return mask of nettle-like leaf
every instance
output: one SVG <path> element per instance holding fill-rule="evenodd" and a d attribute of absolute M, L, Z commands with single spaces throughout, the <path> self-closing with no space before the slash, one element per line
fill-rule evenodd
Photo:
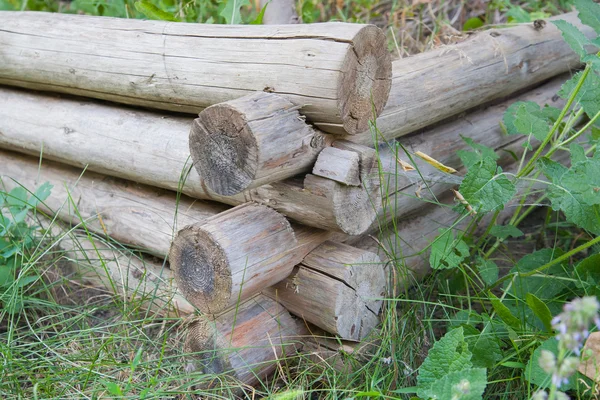
<path fill-rule="evenodd" d="M 457 372 L 449 373 L 429 388 L 429 389 L 418 392 L 419 397 L 423 399 L 449 399 L 472 400 L 481 400 L 487 384 L 487 373 L 485 368 L 471 368 Z"/>
<path fill-rule="evenodd" d="M 472 354 L 471 362 L 475 368 L 493 368 L 497 362 L 501 360 L 503 356 L 498 339 L 495 334 L 488 332 L 486 335 L 474 327 L 469 325 L 463 326 L 465 339 Z"/>
<path fill-rule="evenodd" d="M 591 27 L 596 31 L 596 33 L 600 34 L 600 5 L 596 3 L 592 0 L 575 0 L 574 4 L 576 8 L 579 12 L 578 16 L 582 23 Z"/>
<path fill-rule="evenodd" d="M 461 239 L 456 239 L 454 233 L 451 229 L 440 229 L 438 237 L 435 240 L 431 247 L 430 262 L 432 269 L 450 269 L 458 267 L 463 260 L 469 255 L 469 246 Z"/>
<path fill-rule="evenodd" d="M 504 240 L 510 237 L 516 238 L 522 236 L 523 232 L 514 225 L 494 225 L 490 231 L 490 234 L 496 237 Z"/>
<path fill-rule="evenodd" d="M 226 4 L 224 8 L 220 14 L 225 19 L 227 24 L 242 24 L 242 18 L 240 10 L 243 6 L 250 5 L 249 0 L 227 0 Z"/>
<path fill-rule="evenodd" d="M 541 111 L 538 106 L 538 112 L 531 113 L 525 105 L 520 105 L 515 115 L 514 126 L 518 132 L 527 136 L 531 135 L 540 141 L 544 140 L 549 131 L 550 125 L 547 119 L 539 116 Z"/>
<path fill-rule="evenodd" d="M 537 103 L 530 101 L 520 101 L 512 104 L 508 107 L 503 116 L 502 124 L 506 131 L 506 133 L 511 135 L 518 134 L 528 134 L 532 132 L 522 127 L 527 127 L 528 123 L 529 115 L 533 116 L 536 120 L 544 120 L 548 126 L 554 123 L 559 117 L 561 110 L 555 107 L 549 106 L 540 107 Z"/>
<path fill-rule="evenodd" d="M 498 280 L 499 274 L 499 269 L 495 262 L 491 260 L 486 260 L 480 259 L 477 264 L 478 271 L 481 278 L 486 285 L 491 285 Z"/>
<path fill-rule="evenodd" d="M 600 110 L 600 77 L 594 73 L 589 73 L 586 78 L 580 90 L 574 100 L 579 103 L 589 118 L 593 118 Z M 573 77 L 563 84 L 558 93 L 559 96 L 565 99 L 569 98 L 570 94 L 574 91 L 583 73 L 584 72 L 579 72 L 573 76 Z"/>
<path fill-rule="evenodd" d="M 428 398 L 426 394 L 430 387 L 450 373 L 457 372 L 472 368 L 471 358 L 472 354 L 469 350 L 464 338 L 464 332 L 462 327 L 447 332 L 439 341 L 437 341 L 430 350 L 427 357 L 419 368 L 419 374 L 417 378 L 418 394 L 420 398 Z"/>
<path fill-rule="evenodd" d="M 512 199 L 516 192 L 515 185 L 503 174 L 501 169 L 493 159 L 485 158 L 469 169 L 460 187 L 460 192 L 468 203 L 478 212 L 483 213 L 502 209 L 507 202 Z"/>
<path fill-rule="evenodd" d="M 498 160 L 499 156 L 494 150 L 494 149 L 481 144 L 477 143 L 472 139 L 461 135 L 461 137 L 466 144 L 471 147 L 475 151 L 461 150 L 457 151 L 457 154 L 465 167 L 469 168 L 473 165 L 480 161 L 484 158 L 490 158 L 494 160 Z"/>
<path fill-rule="evenodd" d="M 551 21 L 561 32 L 564 39 L 571 48 L 579 55 L 582 60 L 588 55 L 587 47 L 592 45 L 591 41 L 576 27 L 570 23 L 566 21 L 562 20 Z"/>
<path fill-rule="evenodd" d="M 539 164 L 543 173 L 552 182 L 547 188 L 547 193 L 553 209 L 563 211 L 567 220 L 593 233 L 600 234 L 600 159 L 597 154 L 594 158 L 588 158 L 582 159 L 581 152 L 575 151 L 570 169 L 546 158 L 542 158 Z"/>

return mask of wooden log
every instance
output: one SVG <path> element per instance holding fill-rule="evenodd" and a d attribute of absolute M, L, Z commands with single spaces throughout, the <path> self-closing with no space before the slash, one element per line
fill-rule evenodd
<path fill-rule="evenodd" d="M 534 30 L 533 23 L 527 23 L 508 28 L 487 30 L 473 35 L 465 41 L 394 61 L 392 90 L 386 107 L 376 122 L 381 135 L 376 140 L 395 138 L 410 133 L 494 99 L 498 99 L 562 73 L 570 71 L 579 65 L 579 56 L 574 53 L 564 40 L 556 27 L 549 22 L 542 30 Z M 574 12 L 548 19 L 563 19 L 576 26 L 591 37 L 595 37 L 594 31 L 581 23 Z M 372 146 L 375 139 L 369 130 L 345 139 Z M 321 130 L 333 131 L 334 127 L 319 126 Z"/>
<path fill-rule="evenodd" d="M 280 358 L 284 358 L 299 350 L 303 343 L 298 339 L 307 333 L 303 325 L 296 320 L 279 304 L 265 296 L 259 295 L 242 303 L 237 307 L 223 313 L 212 320 L 202 317 L 198 318 L 189 328 L 184 348 L 187 353 L 194 353 L 190 357 L 192 369 L 198 369 L 207 374 L 221 375 L 225 373 L 248 385 L 254 384 L 274 371 Z"/>
<path fill-rule="evenodd" d="M 232 205 L 237 205 L 252 201 L 266 205 L 294 220 L 318 228 L 358 234 L 369 226 L 375 217 L 372 205 L 377 203 L 367 193 L 378 192 L 372 188 L 365 191 L 360 188 L 349 189 L 343 185 L 324 178 L 310 175 L 304 180 L 290 179 L 249 190 L 234 196 L 222 196 L 208 190 L 203 180 L 190 165 L 188 139 L 191 119 L 118 107 L 76 99 L 66 99 L 5 88 L 0 88 L 0 147 L 38 156 L 42 152 L 46 158 L 81 167 L 86 166 L 89 170 L 171 190 L 178 190 L 191 197 L 217 201 Z M 379 179 L 368 180 L 364 177 L 363 182 L 378 186 Z"/>
<path fill-rule="evenodd" d="M 239 206 L 208 219 L 202 224 L 188 226 L 179 232 L 172 245 L 169 255 L 170 263 L 175 275 L 178 286 L 187 299 L 204 313 L 216 314 L 239 302 L 282 280 L 290 274 L 299 257 L 293 253 L 284 250 L 296 248 L 298 243 L 291 226 L 285 218 L 275 211 L 265 206 L 250 203 Z"/>
<path fill-rule="evenodd" d="M 317 326 L 346 340 L 361 341 L 380 323 L 378 316 L 386 291 L 386 276 L 381 260 L 376 254 L 354 248 L 350 246 L 333 242 L 326 242 L 306 256 L 301 264 L 297 266 L 288 278 L 263 292 L 283 305 L 288 311 Z"/>
<path fill-rule="evenodd" d="M 236 194 L 246 189 L 281 180 L 309 170 L 313 165 L 318 153 L 331 139 L 330 135 L 317 134 L 316 130 L 305 123 L 294 104 L 284 97 L 270 93 L 260 92 L 211 106 L 202 111 L 192 125 L 189 138 L 189 144 L 191 156 L 199 175 L 203 178 L 210 189 L 219 194 L 227 196 Z"/>
<path fill-rule="evenodd" d="M 267 5 L 263 18 L 263 24 L 268 25 L 272 25 L 295 24 L 300 23 L 300 19 L 296 11 L 295 0 L 261 0 L 259 2 L 261 9 Z"/>
<path fill-rule="evenodd" d="M 335 23 L 300 25 L 216 25 L 118 19 L 114 18 L 32 12 L 1 12 L 0 16 L 2 51 L 0 67 L 0 83 L 33 89 L 66 93 L 155 108 L 196 114 L 208 106 L 237 98 L 251 92 L 264 90 L 282 94 L 296 104 L 303 107 L 303 114 L 318 126 L 322 124 L 338 124 L 351 134 L 366 130 L 374 108 L 377 114 L 382 111 L 388 97 L 391 83 L 391 59 L 387 50 L 385 34 L 373 25 Z"/>
<path fill-rule="evenodd" d="M 360 159 L 357 153 L 332 147 L 322 149 L 313 168 L 313 174 L 327 178 L 347 185 L 356 186 L 360 186 Z"/>
<path fill-rule="evenodd" d="M 47 182 L 53 185 L 51 195 L 37 207 L 48 214 L 57 216 L 62 220 L 75 224 L 84 224 L 88 229 L 102 235 L 108 235 L 122 243 L 126 243 L 143 251 L 162 257 L 168 254 L 172 240 L 178 230 L 187 225 L 204 222 L 210 217 L 228 209 L 222 204 L 199 201 L 183 196 L 178 197 L 175 193 L 114 178 L 45 160 L 40 163 L 38 159 L 0 149 L 0 179 L 3 188 L 7 191 L 21 185 L 32 192 L 43 183 Z"/>

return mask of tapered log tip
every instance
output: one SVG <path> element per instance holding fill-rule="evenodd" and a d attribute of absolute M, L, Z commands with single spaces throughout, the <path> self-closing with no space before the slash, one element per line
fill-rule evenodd
<path fill-rule="evenodd" d="M 186 299 L 204 313 L 211 314 L 218 313 L 228 305 L 231 294 L 232 283 L 231 272 L 224 250 L 214 238 L 200 227 L 192 225 L 182 229 L 172 243 L 169 255 L 170 266 L 173 271 L 178 287 Z"/>
<path fill-rule="evenodd" d="M 252 183 L 258 168 L 258 146 L 254 135 L 249 131 L 244 115 L 232 106 L 223 103 L 206 108 L 193 123 L 189 137 L 189 144 L 191 156 L 196 169 L 209 188 L 220 195 L 231 196 L 244 190 Z"/>
<path fill-rule="evenodd" d="M 375 119 L 383 111 L 388 99 L 392 83 L 392 67 L 391 56 L 387 48 L 387 39 L 382 30 L 372 25 L 367 25 L 357 33 L 353 40 L 352 51 L 349 51 L 344 62 L 344 72 L 338 84 L 338 93 L 340 101 L 338 107 L 345 131 L 349 134 L 356 134 L 366 131 L 369 127 L 368 122 Z M 374 110 L 376 115 L 372 115 Z"/>

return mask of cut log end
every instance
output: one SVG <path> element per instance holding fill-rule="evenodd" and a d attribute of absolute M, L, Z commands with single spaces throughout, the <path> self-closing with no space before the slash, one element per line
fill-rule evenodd
<path fill-rule="evenodd" d="M 232 287 L 232 280 L 230 268 L 228 267 L 226 255 L 216 240 L 199 227 L 191 225 L 180 231 L 172 244 L 169 255 L 170 264 L 175 276 L 178 287 L 188 301 L 204 312 L 209 313 L 217 312 L 227 306 L 230 299 Z"/>
<path fill-rule="evenodd" d="M 229 196 L 240 192 L 247 188 L 254 178 L 258 165 L 258 152 L 257 143 L 253 135 L 249 130 L 244 115 L 226 103 L 222 103 L 205 109 L 193 123 L 189 138 L 190 153 L 196 169 L 209 188 L 219 194 Z"/>
<path fill-rule="evenodd" d="M 383 111 L 388 99 L 392 82 L 392 68 L 391 57 L 387 49 L 387 43 L 385 35 L 379 28 L 369 25 L 359 31 L 353 40 L 353 51 L 348 52 L 344 64 L 344 72 L 338 85 L 339 102 L 338 107 L 345 131 L 349 134 L 357 134 L 365 131 L 369 128 L 368 124 L 369 120 L 374 120 Z M 372 115 L 374 110 L 376 115 Z"/>

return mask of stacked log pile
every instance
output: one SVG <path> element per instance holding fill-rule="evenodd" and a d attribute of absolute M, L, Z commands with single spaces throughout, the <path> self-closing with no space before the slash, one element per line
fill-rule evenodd
<path fill-rule="evenodd" d="M 172 306 L 148 304 L 170 315 L 195 315 L 184 347 L 196 355 L 190 365 L 212 375 L 227 372 L 250 385 L 274 370 L 278 358 L 297 349 L 317 327 L 347 342 L 362 342 L 376 327 L 385 296 L 400 283 L 389 267 L 386 250 L 370 236 L 390 223 L 412 217 L 429 219 L 432 208 L 413 195 L 424 182 L 399 168 L 398 142 L 414 154 L 420 151 L 460 171 L 457 151 L 466 147 L 461 134 L 502 152 L 522 149 L 520 140 L 504 135 L 498 124 L 505 109 L 517 99 L 552 105 L 563 78 L 550 79 L 577 66 L 578 58 L 549 23 L 541 32 L 528 25 L 482 32 L 457 45 L 391 62 L 383 32 L 373 26 L 341 23 L 265 26 L 217 26 L 22 12 L 0 12 L 0 126 L 0 177 L 3 191 L 22 186 L 32 191 L 45 181 L 53 185 L 52 194 L 38 209 L 103 238 L 108 237 L 169 262 L 140 261 L 106 246 L 91 245 L 84 236 L 65 236 L 59 245 L 81 266 L 83 275 L 126 296 L 154 295 Z M 457 181 L 436 182 L 427 178 L 428 164 L 418 163 L 429 189 L 422 195 L 444 198 Z M 417 248 L 437 233 L 437 229 L 415 229 L 415 222 L 407 223 L 403 240 Z M 412 258 L 409 268 L 418 276 L 429 266 L 422 258 Z M 324 345 L 325 341 L 310 340 L 310 352 Z M 500 161 L 510 169 L 513 159 L 503 156 Z M 575 14 L 561 16 L 579 26 Z M 384 241 L 398 246 L 398 237 Z"/>

